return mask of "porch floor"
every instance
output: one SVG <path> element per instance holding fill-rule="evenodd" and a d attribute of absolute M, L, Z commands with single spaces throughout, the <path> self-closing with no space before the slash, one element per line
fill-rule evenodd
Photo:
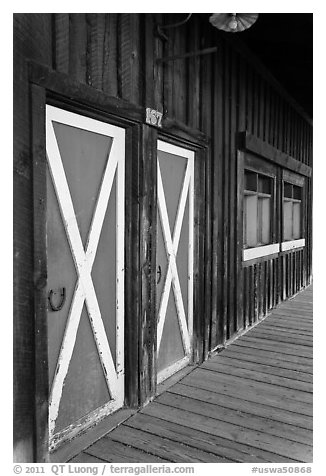
<path fill-rule="evenodd" d="M 312 462 L 312 298 L 312 285 L 292 299 L 281 304 L 264 320 L 221 352 L 193 370 L 161 394 L 152 402 L 73 458 L 70 462 L 99 463 L 103 462 L 126 463 L 170 462 L 174 463 L 265 462 Z"/>

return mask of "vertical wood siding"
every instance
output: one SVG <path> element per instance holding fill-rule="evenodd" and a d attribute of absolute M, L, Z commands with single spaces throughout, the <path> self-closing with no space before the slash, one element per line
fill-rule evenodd
<path fill-rule="evenodd" d="M 15 320 L 13 328 L 14 336 L 13 360 L 14 364 L 13 382 L 14 390 L 14 457 L 16 462 L 32 462 L 34 458 L 34 417 L 33 413 L 34 401 L 34 333 L 33 282 L 40 292 L 46 283 L 33 274 L 33 184 L 31 138 L 32 134 L 30 120 L 30 91 L 28 81 L 27 64 L 26 59 L 32 59 L 51 66 L 51 57 L 52 43 L 51 32 L 52 26 L 51 15 L 33 14 L 14 14 L 14 50 L 15 54 L 14 73 L 14 118 L 13 131 L 15 139 L 13 145 L 14 156 L 13 173 L 13 188 L 15 199 L 13 222 L 14 226 L 14 262 L 13 260 L 15 298 L 13 303 Z"/>
<path fill-rule="evenodd" d="M 242 267 L 239 233 L 241 222 L 237 192 L 241 178 L 237 174 L 238 132 L 245 130 L 304 164 L 312 166 L 312 126 L 270 77 L 261 65 L 242 50 L 233 39 L 211 27 L 202 15 L 194 14 L 186 24 L 174 29 L 164 30 L 168 37 L 167 41 L 156 34 L 156 24 L 179 22 L 181 15 L 143 14 L 19 14 L 15 15 L 15 180 L 16 195 L 15 212 L 15 292 L 19 297 L 15 302 L 17 337 L 17 381 L 25 382 L 17 393 L 32 392 L 30 381 L 25 381 L 32 371 L 33 327 L 32 314 L 32 270 L 32 186 L 29 133 L 30 113 L 26 59 L 33 59 L 111 96 L 124 99 L 142 107 L 152 107 L 163 112 L 169 118 L 205 133 L 210 143 L 205 174 L 206 200 L 205 295 L 208 324 L 204 332 L 203 356 L 261 318 L 282 299 L 288 298 L 308 284 L 311 278 L 312 256 L 311 251 L 312 179 L 306 179 L 307 198 L 305 208 L 306 247 L 302 250 L 287 253 L 280 257 Z M 155 63 L 156 58 L 185 53 L 217 45 L 217 53 L 160 63 Z M 156 384 L 141 374 L 139 384 L 145 401 L 152 393 Z M 19 412 L 22 418 L 28 411 L 21 406 Z M 148 365 L 154 368 L 155 364 L 152 360 Z"/>

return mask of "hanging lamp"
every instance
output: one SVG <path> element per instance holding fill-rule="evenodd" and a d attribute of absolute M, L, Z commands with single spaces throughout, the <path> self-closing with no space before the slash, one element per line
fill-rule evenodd
<path fill-rule="evenodd" d="M 215 27 L 221 30 L 234 33 L 241 32 L 251 27 L 256 21 L 258 17 L 259 13 L 213 13 L 209 19 L 210 23 Z"/>

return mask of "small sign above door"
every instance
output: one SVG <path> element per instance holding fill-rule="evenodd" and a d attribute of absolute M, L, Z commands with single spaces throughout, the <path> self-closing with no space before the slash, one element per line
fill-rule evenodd
<path fill-rule="evenodd" d="M 162 126 L 162 120 L 163 114 L 160 112 L 154 109 L 148 108 L 146 108 L 146 123 L 151 125 L 156 126 L 161 128 Z"/>

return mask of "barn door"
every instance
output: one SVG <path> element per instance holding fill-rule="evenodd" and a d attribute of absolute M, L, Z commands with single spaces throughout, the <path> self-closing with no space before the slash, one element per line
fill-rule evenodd
<path fill-rule="evenodd" d="M 46 141 L 48 172 L 47 208 L 48 330 L 49 381 L 50 385 L 49 420 L 50 442 L 52 450 L 61 441 L 123 406 L 124 400 L 124 194 L 125 131 L 121 128 L 47 105 L 46 112 Z"/>
<path fill-rule="evenodd" d="M 158 141 L 158 159 L 157 164 L 158 212 L 157 253 L 157 292 L 158 312 L 157 335 L 158 382 L 162 381 L 189 363 L 192 355 L 193 303 L 193 238 L 194 178 L 194 152 L 162 141 Z"/>

